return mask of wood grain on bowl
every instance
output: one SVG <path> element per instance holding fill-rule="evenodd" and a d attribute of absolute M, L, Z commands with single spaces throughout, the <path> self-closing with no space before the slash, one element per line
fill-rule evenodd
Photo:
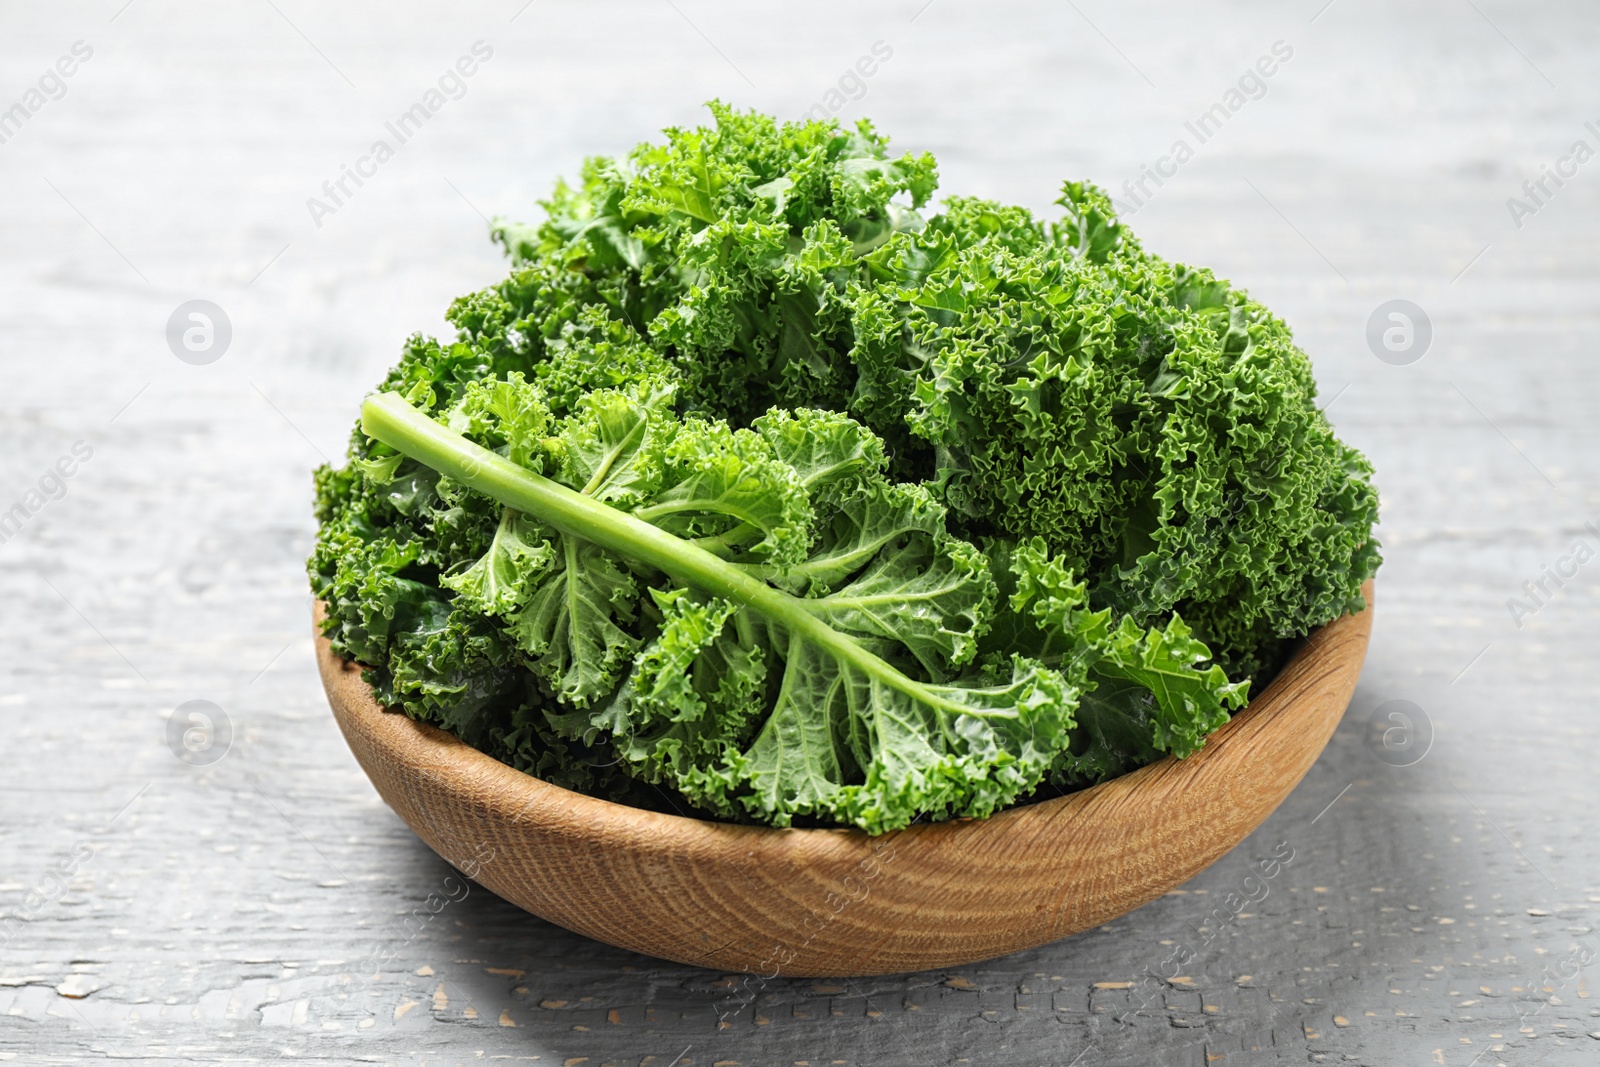
<path fill-rule="evenodd" d="M 344 737 L 384 800 L 440 855 L 507 900 L 565 928 L 648 955 L 720 970 L 805 977 L 886 974 L 960 965 L 1047 943 L 1122 915 L 1189 879 L 1239 843 L 1285 799 L 1323 750 L 1350 699 L 1365 655 L 1373 613 L 1370 582 L 1367 610 L 1332 622 L 1313 634 L 1269 686 L 1190 758 L 1165 760 L 1079 793 L 1002 812 L 990 818 L 919 825 L 874 839 L 858 831 L 741 826 L 645 811 L 578 794 L 520 773 L 441 731 L 379 707 L 357 667 L 335 656 L 319 631 L 317 650 L 324 686 Z"/>

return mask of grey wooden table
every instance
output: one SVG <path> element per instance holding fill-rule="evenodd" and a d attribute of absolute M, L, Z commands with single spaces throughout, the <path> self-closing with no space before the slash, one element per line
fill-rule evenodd
<path fill-rule="evenodd" d="M 1597 377 L 1600 96 L 1593 72 L 1600 22 L 1592 6 L 1301 0 L 1293 4 L 971 3 L 740 5 L 684 0 L 563 5 L 517 0 L 430 5 L 96 1 L 0 8 L 0 512 L 22 505 L 0 548 L 0 1062 L 88 1062 L 696 1064 L 1590 1064 L 1600 1059 L 1600 1001 L 1591 999 L 1600 890 L 1594 658 L 1600 610 Z M 310 543 L 309 468 L 340 452 L 357 404 L 413 329 L 440 331 L 447 301 L 501 273 L 481 216 L 529 216 L 556 176 L 698 113 L 713 95 L 791 115 L 813 108 L 872 117 L 903 146 L 938 154 L 946 189 L 1047 207 L 1061 178 L 1087 176 L 1118 192 L 1147 245 L 1236 278 L 1287 318 L 1314 359 L 1333 421 L 1378 464 L 1387 555 L 1372 653 L 1348 717 L 1303 785 L 1257 834 L 1185 888 L 1101 929 L 1031 952 L 953 971 L 854 981 L 776 980 L 720 1028 L 713 1007 L 732 979 L 611 949 L 531 918 L 476 888 L 423 921 L 410 918 L 451 874 L 378 800 L 338 736 L 314 673 L 302 561 Z M 397 154 L 333 202 L 324 190 L 479 41 L 492 53 Z M 1263 900 L 1223 923 L 1205 919 L 1280 842 L 1294 852 Z M 168 345 L 168 320 L 190 300 L 213 301 L 232 328 L 191 350 Z M 1409 350 L 1369 345 L 1369 319 L 1392 299 L 1417 304 Z M 213 704 L 214 763 L 180 761 L 170 731 L 198 725 L 191 700 Z M 1193 960 L 1169 983 L 1144 978 L 1178 948 Z M 875 45 L 891 53 L 867 78 L 846 75 Z M 357 974 L 376 951 L 394 954 L 378 981 Z M 1162 162 L 1182 138 L 1193 158 Z"/>

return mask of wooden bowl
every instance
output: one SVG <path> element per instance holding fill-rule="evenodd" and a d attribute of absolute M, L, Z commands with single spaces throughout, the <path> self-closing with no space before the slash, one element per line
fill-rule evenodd
<path fill-rule="evenodd" d="M 1351 697 L 1369 639 L 1371 606 L 1316 630 L 1273 682 L 1189 759 L 1167 759 L 1079 793 L 1004 811 L 990 818 L 918 825 L 876 838 L 854 830 L 756 828 L 661 814 L 581 795 L 518 772 L 437 729 L 379 707 L 356 667 L 334 655 L 318 630 L 317 651 L 325 689 L 345 739 L 382 797 L 434 851 L 493 892 L 540 917 L 613 945 L 695 966 L 770 976 L 863 976 L 959 966 L 1053 941 L 1120 916 L 1178 886 L 1238 844 L 1283 802 L 1323 750 Z"/>

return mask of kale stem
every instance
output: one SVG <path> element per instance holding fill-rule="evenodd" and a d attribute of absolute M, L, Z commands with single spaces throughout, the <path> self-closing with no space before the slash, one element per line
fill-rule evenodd
<path fill-rule="evenodd" d="M 796 599 L 698 546 L 511 462 L 439 424 L 394 392 L 369 396 L 362 406 L 362 429 L 367 435 L 508 506 L 536 517 L 570 537 L 586 540 L 620 556 L 644 562 L 687 584 L 745 606 L 885 685 L 925 702 L 943 703 L 927 689 L 806 610 Z"/>

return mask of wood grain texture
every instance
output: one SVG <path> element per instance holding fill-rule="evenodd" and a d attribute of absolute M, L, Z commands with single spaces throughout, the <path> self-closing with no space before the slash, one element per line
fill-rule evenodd
<path fill-rule="evenodd" d="M 1371 582 L 1367 609 L 1314 632 L 1269 687 L 1187 759 L 1169 758 L 1090 789 L 991 816 L 920 825 L 876 838 L 855 830 L 781 829 L 735 825 L 641 810 L 572 792 L 521 773 L 431 726 L 379 707 L 357 666 L 338 657 L 318 632 L 317 659 L 333 712 L 350 747 L 385 801 L 440 855 L 500 896 L 550 921 L 611 944 L 677 962 L 743 973 L 819 977 L 879 975 L 964 965 L 1057 940 L 1125 914 L 1186 881 L 1242 841 L 1279 806 L 1319 756 L 1348 704 L 1365 655 L 1373 616 Z"/>

